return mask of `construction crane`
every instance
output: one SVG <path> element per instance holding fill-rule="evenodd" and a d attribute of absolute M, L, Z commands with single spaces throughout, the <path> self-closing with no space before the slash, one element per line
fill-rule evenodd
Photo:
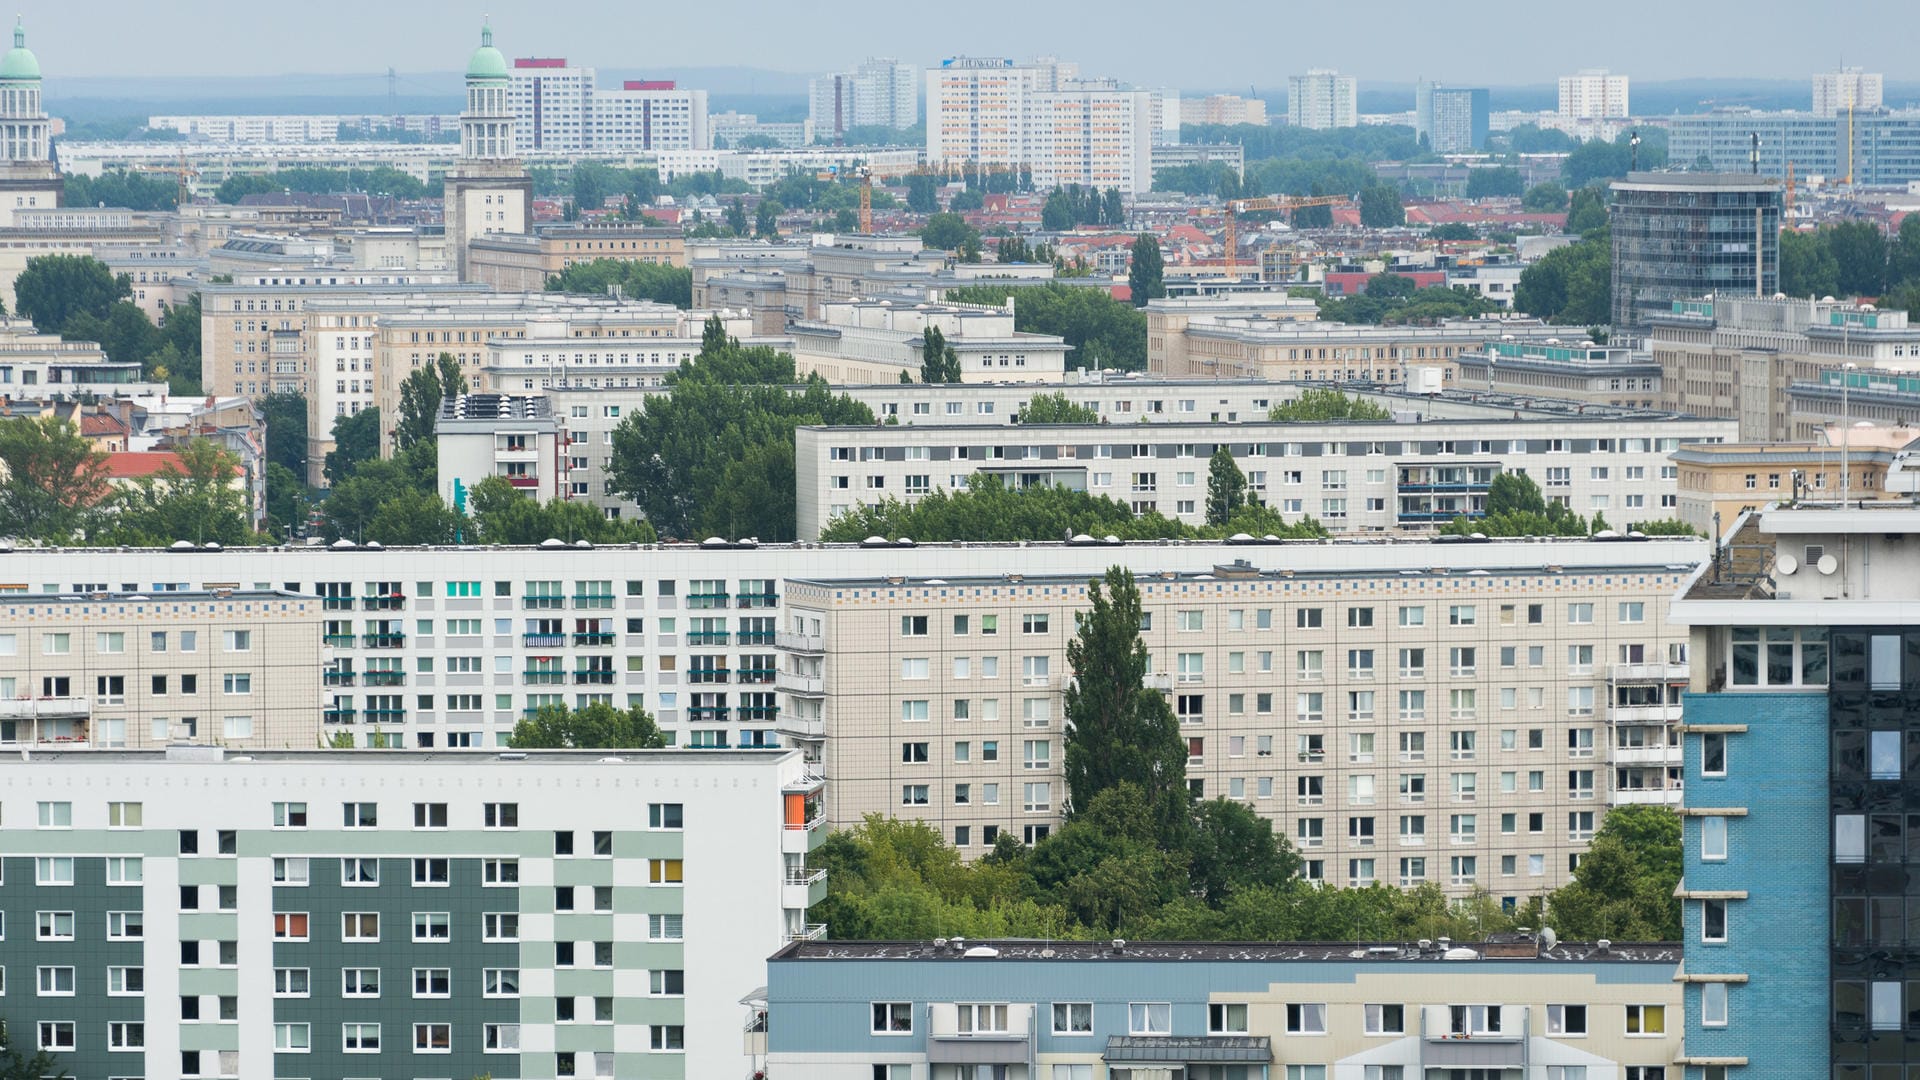
<path fill-rule="evenodd" d="M 133 166 L 133 171 L 154 175 L 163 175 L 175 177 L 177 184 L 177 199 L 178 205 L 184 206 L 191 202 L 192 197 L 191 184 L 201 176 L 199 170 L 191 165 L 184 152 L 178 155 L 177 162 L 172 165 L 144 163 Z"/>
<path fill-rule="evenodd" d="M 924 175 L 940 177 L 944 180 L 951 180 L 951 172 L 921 163 L 906 167 L 898 165 L 876 167 L 863 162 L 849 167 L 844 172 L 838 165 L 816 172 L 815 180 L 834 182 L 851 178 L 859 188 L 859 230 L 862 235 L 872 234 L 872 194 L 875 177 L 890 178 Z"/>
<path fill-rule="evenodd" d="M 1350 200 L 1344 195 L 1328 196 L 1276 196 L 1231 200 L 1225 203 L 1225 236 L 1226 276 L 1232 280 L 1238 280 L 1237 259 L 1237 216 L 1244 213 L 1272 211 L 1288 212 L 1309 207 L 1347 205 Z"/>

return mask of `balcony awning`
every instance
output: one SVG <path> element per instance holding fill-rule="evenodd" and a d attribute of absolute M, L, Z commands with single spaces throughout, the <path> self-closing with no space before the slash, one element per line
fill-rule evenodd
<path fill-rule="evenodd" d="M 1271 1063 L 1273 1059 L 1269 1037 L 1225 1036 L 1110 1036 L 1103 1059 L 1110 1064 L 1124 1062 L 1183 1064 L 1200 1063 Z"/>

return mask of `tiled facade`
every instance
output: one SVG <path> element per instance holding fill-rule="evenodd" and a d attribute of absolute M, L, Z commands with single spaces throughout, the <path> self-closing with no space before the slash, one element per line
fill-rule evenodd
<path fill-rule="evenodd" d="M 718 1077 L 745 1072 L 732 1002 L 762 983 L 764 956 L 806 929 L 803 910 L 824 888 L 823 876 L 806 870 L 808 799 L 817 786 L 796 754 L 536 753 L 489 758 L 399 754 L 357 759 L 351 770 L 324 752 L 225 757 L 217 750 L 178 749 L 164 753 L 51 753 L 0 764 L 0 834 L 7 852 L 1 889 L 9 1037 L 22 1049 L 50 1048 L 74 1076 L 226 1077 L 392 1075 L 530 1077 Z"/>

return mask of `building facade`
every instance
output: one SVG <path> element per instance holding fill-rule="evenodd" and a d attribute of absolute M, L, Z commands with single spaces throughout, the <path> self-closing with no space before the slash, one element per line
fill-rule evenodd
<path fill-rule="evenodd" d="M 1661 406 L 1661 369 L 1642 355 L 1625 348 L 1600 345 L 1587 341 L 1571 344 L 1548 344 L 1544 342 L 1491 341 L 1478 351 L 1461 351 L 1453 358 L 1460 374 L 1455 387 L 1463 392 L 1478 389 L 1518 396 L 1534 395 L 1614 407 L 1654 409 Z"/>
<path fill-rule="evenodd" d="M 1415 129 L 1417 137 L 1425 139 L 1434 153 L 1463 153 L 1484 148 L 1489 122 L 1488 91 L 1484 88 L 1447 87 L 1436 83 L 1416 83 Z"/>
<path fill-rule="evenodd" d="M 1263 126 L 1267 125 L 1267 109 L 1265 100 L 1226 94 L 1216 94 L 1201 98 L 1183 98 L 1180 103 L 1180 120 L 1183 125 L 1234 126 L 1244 125 Z"/>
<path fill-rule="evenodd" d="M 1351 76 L 1344 76 L 1331 69 L 1313 69 L 1303 75 L 1288 76 L 1288 124 L 1312 130 L 1323 130 L 1358 126 L 1357 95 L 1357 80 Z"/>
<path fill-rule="evenodd" d="M 893 1080 L 951 1080 L 983 1074 L 1015 1080 L 1146 1080 L 1163 1077 L 1299 1080 L 1410 1080 L 1435 1077 L 1622 1078 L 1663 1078 L 1678 1047 L 1677 946 L 1494 943 L 1274 944 L 1235 946 L 1187 943 L 1042 943 L 953 939 L 896 943 L 799 943 L 769 960 L 764 1041 L 768 1074 L 811 1080 L 857 1076 Z"/>
<path fill-rule="evenodd" d="M 1884 97 L 1884 76 L 1880 73 L 1869 73 L 1858 67 L 1851 67 L 1832 72 L 1819 72 L 1812 76 L 1812 110 L 1815 115 L 1825 117 L 1842 116 L 1856 112 L 1871 112 L 1882 108 Z"/>
<path fill-rule="evenodd" d="M 503 55 L 493 46 L 490 26 L 482 26 L 481 45 L 472 55 L 466 73 L 466 102 L 461 117 L 461 146 L 459 163 L 445 176 L 443 218 L 457 281 L 473 281 L 469 264 L 470 242 L 486 236 L 527 233 L 532 227 L 532 180 L 517 157 L 515 117 L 508 99 L 512 80 Z"/>
<path fill-rule="evenodd" d="M 23 22 L 16 21 L 12 48 L 0 57 L 0 228 L 14 227 L 21 210 L 59 208 L 64 192 L 64 183 L 52 158 L 52 124 L 43 103 L 41 71 L 34 53 L 27 48 Z"/>
<path fill-rule="evenodd" d="M 1634 173 L 1612 184 L 1612 330 L 1623 335 L 1643 334 L 1651 314 L 1668 311 L 1673 302 L 1713 295 L 1773 296 L 1779 285 L 1779 240 L 1784 191 L 1778 182 L 1742 174 L 1694 173 Z"/>
<path fill-rule="evenodd" d="M 546 288 L 548 281 L 571 266 L 603 260 L 643 263 L 681 268 L 686 266 L 684 233 L 681 229 L 634 223 L 578 224 L 538 227 L 530 235 L 502 234 L 477 238 L 468 245 L 471 279 L 501 292 L 539 292 Z"/>
<path fill-rule="evenodd" d="M 524 57 L 513 60 L 507 92 L 507 105 L 515 121 L 513 152 L 522 155 L 559 155 L 645 152 L 659 150 L 711 150 L 713 145 L 708 123 L 707 94 L 702 90 L 680 89 L 673 81 L 629 80 L 616 87 L 599 85 L 595 68 L 570 66 L 564 58 Z"/>
<path fill-rule="evenodd" d="M 795 321 L 788 326 L 798 375 L 817 374 L 834 384 L 896 381 L 902 373 L 917 381 L 925 358 L 925 337 L 929 328 L 939 330 L 958 358 L 962 383 L 1019 382 L 1061 383 L 1067 371 L 1068 345 L 1059 336 L 1017 332 L 1014 327 L 1015 296 L 1004 308 L 943 304 L 897 305 L 887 301 L 851 301 L 822 303 L 820 320 Z"/>
<path fill-rule="evenodd" d="M 411 753 L 358 757 L 350 768 L 326 751 L 225 754 L 218 748 L 177 747 L 166 751 L 57 751 L 0 763 L 5 861 L 9 1043 L 27 1054 L 47 1048 L 75 1075 L 202 1077 L 413 1075 L 568 1077 L 745 1075 L 734 1001 L 763 983 L 765 955 L 807 930 L 803 909 L 824 890 L 824 873 L 805 869 L 817 783 L 794 752 L 694 754 L 673 751 L 533 752 L 486 757 Z"/>
<path fill-rule="evenodd" d="M 927 162 L 934 165 L 955 162 L 975 167 L 1030 171 L 1035 186 L 1049 188 L 1072 183 L 1137 193 L 1151 189 L 1151 149 L 1155 142 L 1153 92 L 1126 88 L 1113 80 L 1081 79 L 1076 65 L 1045 58 L 1024 65 L 1000 58 L 954 57 L 927 71 Z"/>
<path fill-rule="evenodd" d="M 1584 69 L 1573 75 L 1560 77 L 1558 81 L 1557 117 L 1564 122 L 1576 122 L 1626 118 L 1631 115 L 1629 104 L 1629 76 L 1611 74 L 1605 69 Z"/>
<path fill-rule="evenodd" d="M 920 70 L 915 65 L 890 58 L 869 58 L 852 70 L 820 76 L 809 81 L 809 118 L 816 138 L 824 142 L 842 143 L 849 128 L 861 127 L 911 128 L 919 122 Z"/>

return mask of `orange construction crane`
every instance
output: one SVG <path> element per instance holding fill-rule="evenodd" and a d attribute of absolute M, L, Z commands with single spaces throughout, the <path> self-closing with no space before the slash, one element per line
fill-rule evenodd
<path fill-rule="evenodd" d="M 1237 259 L 1237 216 L 1243 213 L 1272 211 L 1290 212 L 1309 207 L 1346 205 L 1351 201 L 1344 195 L 1322 196 L 1282 196 L 1229 200 L 1225 205 L 1225 236 L 1226 276 L 1233 280 L 1238 280 Z"/>

